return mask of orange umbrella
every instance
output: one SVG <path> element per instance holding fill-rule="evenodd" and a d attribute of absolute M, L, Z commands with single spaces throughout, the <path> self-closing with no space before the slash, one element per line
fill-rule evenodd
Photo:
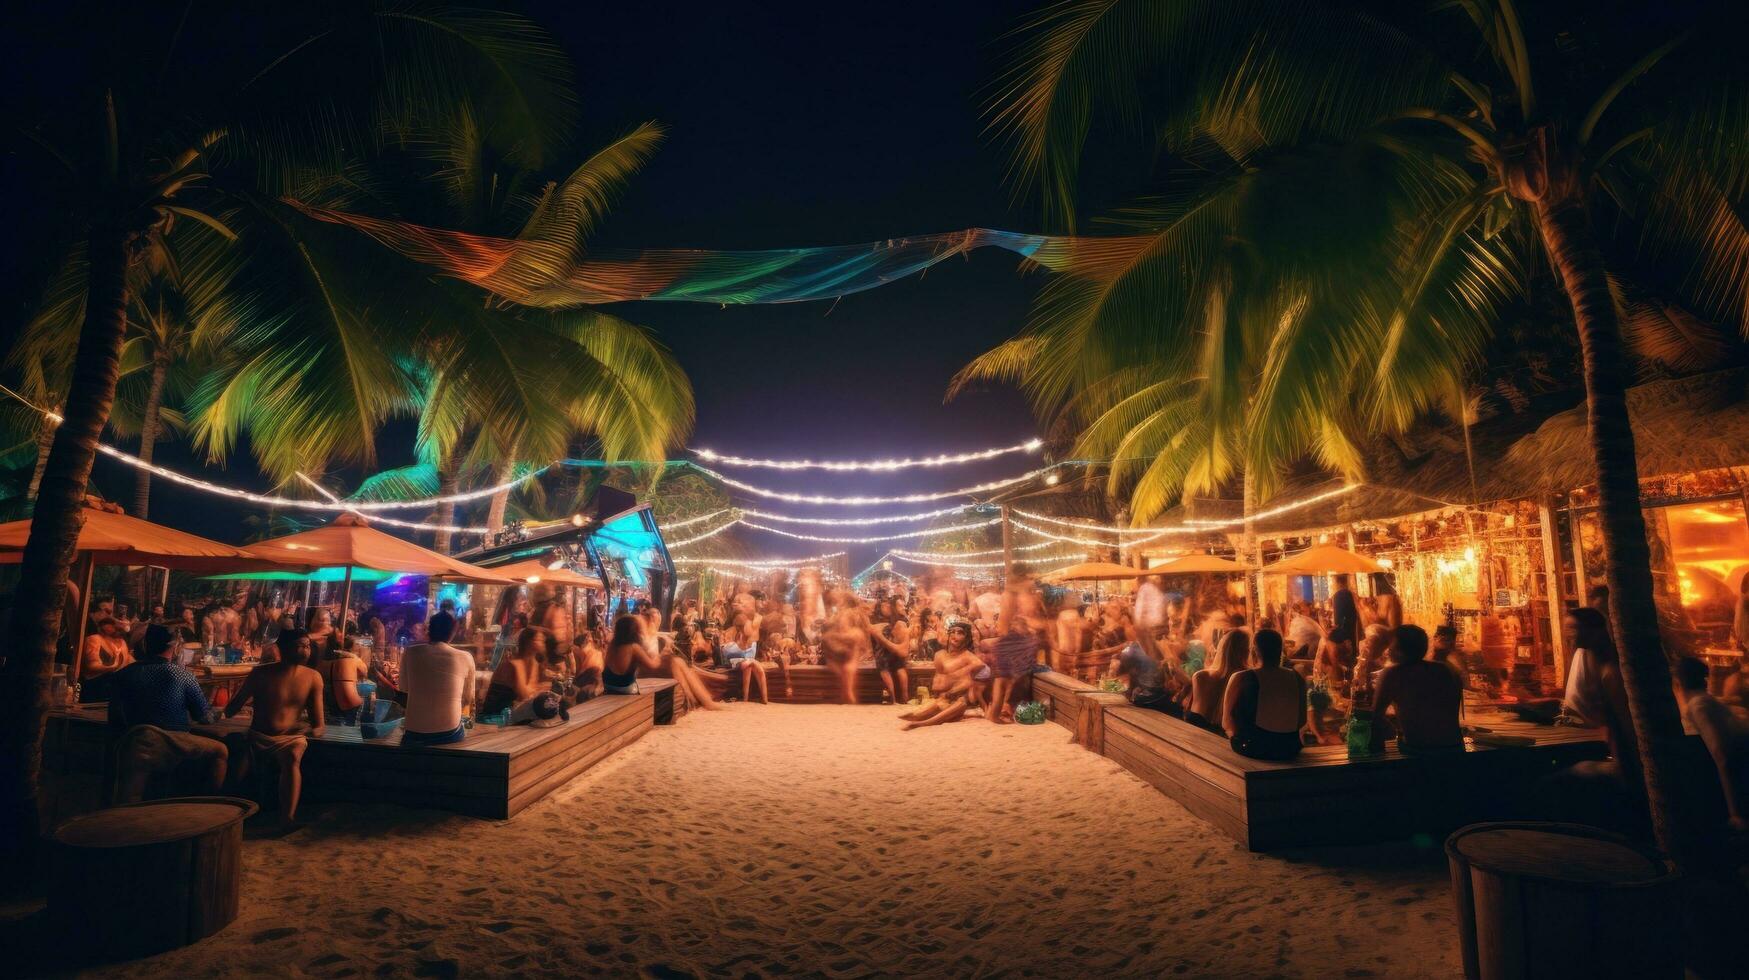
<path fill-rule="evenodd" d="M 1151 574 L 1151 570 L 1143 570 L 1108 562 L 1084 562 L 1048 573 L 1043 578 L 1055 582 L 1108 581 L 1138 578 Z"/>
<path fill-rule="evenodd" d="M 601 590 L 605 587 L 598 578 L 564 568 L 552 569 L 537 559 L 527 560 L 490 568 L 492 573 L 511 577 L 530 584 L 541 582 L 552 585 L 588 588 Z"/>
<path fill-rule="evenodd" d="M 249 554 L 282 563 L 297 561 L 318 567 L 337 566 L 346 567 L 340 622 L 343 628 L 349 610 L 353 569 L 360 568 L 502 585 L 519 584 L 518 580 L 492 570 L 470 564 L 413 544 L 373 528 L 362 518 L 353 514 L 343 514 L 326 526 L 257 543 L 247 548 Z"/>
<path fill-rule="evenodd" d="M 1228 573 L 1238 573 L 1248 571 L 1248 567 L 1234 561 L 1217 556 L 1205 554 L 1188 554 L 1148 569 L 1148 574 Z"/>
<path fill-rule="evenodd" d="M 146 565 L 192 571 L 217 572 L 256 569 L 282 564 L 307 565 L 305 561 L 272 559 L 253 555 L 246 550 L 88 504 L 84 525 L 76 542 L 76 551 L 99 564 Z M 0 524 L 0 564 L 19 563 L 29 534 L 30 519 Z"/>
<path fill-rule="evenodd" d="M 364 519 L 346 513 L 325 526 L 256 543 L 245 548 L 248 555 L 281 564 L 299 564 L 318 567 L 339 566 L 458 579 L 494 584 L 517 584 L 517 579 L 413 544 L 373 528 Z"/>
<path fill-rule="evenodd" d="M 1365 556 L 1334 545 L 1319 545 L 1261 569 L 1266 573 L 1305 575 L 1345 573 L 1365 573 L 1384 572 L 1384 568 L 1375 561 Z"/>
<path fill-rule="evenodd" d="M 87 497 L 83 524 L 74 549 L 86 560 L 81 574 L 78 622 L 72 624 L 75 651 L 72 677 L 78 681 L 94 567 L 98 564 L 144 565 L 207 573 L 270 568 L 285 564 L 304 566 L 303 562 L 257 557 L 242 549 L 126 515 L 114 504 Z M 0 564 L 19 564 L 30 533 L 30 519 L 0 524 Z"/>

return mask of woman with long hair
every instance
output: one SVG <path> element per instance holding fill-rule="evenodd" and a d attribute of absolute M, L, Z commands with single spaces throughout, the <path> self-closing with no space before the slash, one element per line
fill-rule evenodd
<path fill-rule="evenodd" d="M 1191 703 L 1184 719 L 1210 730 L 1221 731 L 1220 723 L 1227 685 L 1232 676 L 1247 668 L 1250 651 L 1250 635 L 1246 630 L 1234 629 L 1224 634 L 1204 668 L 1197 671 L 1191 680 Z"/>
<path fill-rule="evenodd" d="M 502 660 L 494 670 L 480 710 L 481 715 L 495 715 L 531 697 L 540 690 L 548 646 L 545 632 L 536 628 L 526 628 L 518 635 L 515 652 Z"/>

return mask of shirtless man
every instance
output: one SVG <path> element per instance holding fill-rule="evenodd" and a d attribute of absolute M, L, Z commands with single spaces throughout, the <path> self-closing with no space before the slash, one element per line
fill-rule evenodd
<path fill-rule="evenodd" d="M 216 606 L 207 613 L 203 627 L 207 647 L 221 649 L 240 648 L 240 636 L 242 621 L 242 613 L 247 601 L 247 594 L 242 594 Z"/>
<path fill-rule="evenodd" d="M 896 618 L 888 623 L 871 625 L 869 640 L 875 655 L 875 664 L 887 694 L 895 705 L 902 705 L 910 700 L 909 674 L 907 667 L 915 646 L 909 623 L 905 618 Z"/>
<path fill-rule="evenodd" d="M 775 599 L 767 599 L 763 604 L 763 614 L 757 621 L 759 654 L 761 658 L 776 664 L 784 683 L 786 697 L 794 696 L 790 671 L 796 652 L 793 629 L 793 615 L 786 617 L 782 604 Z"/>
<path fill-rule="evenodd" d="M 971 706 L 971 695 L 974 683 L 973 676 L 983 665 L 983 661 L 972 649 L 972 634 L 970 626 L 962 621 L 948 627 L 946 645 L 934 658 L 933 699 L 916 710 L 900 715 L 906 722 L 901 731 L 909 731 L 916 728 L 943 724 L 959 720 Z"/>
<path fill-rule="evenodd" d="M 1427 634 L 1419 626 L 1403 625 L 1393 631 L 1390 652 L 1391 665 L 1382 671 L 1377 684 L 1374 713 L 1376 719 L 1386 719 L 1387 709 L 1394 709 L 1390 720 L 1398 735 L 1398 748 L 1403 751 L 1459 751 L 1464 745 L 1458 716 L 1462 698 L 1462 685 L 1450 669 L 1443 665 L 1425 660 L 1429 644 Z M 1382 749 L 1386 725 L 1376 723 L 1373 729 L 1374 749 Z"/>
<path fill-rule="evenodd" d="M 840 683 L 841 704 L 857 704 L 856 679 L 858 666 L 870 647 L 868 617 L 852 597 L 840 595 L 838 611 L 828 619 L 826 627 L 821 636 L 821 651 L 827 663 L 837 675 Z"/>
<path fill-rule="evenodd" d="M 245 705 L 254 704 L 244 752 L 232 752 L 232 758 L 239 760 L 239 778 L 249 766 L 267 761 L 278 769 L 280 817 L 288 825 L 294 820 L 301 791 L 301 763 L 308 741 L 299 714 L 307 710 L 309 719 L 308 736 L 321 737 L 325 726 L 322 676 L 305 665 L 312 649 L 307 634 L 296 629 L 282 632 L 276 642 L 280 659 L 252 669 L 224 710 L 227 718 L 235 716 Z"/>
<path fill-rule="evenodd" d="M 575 633 L 574 624 L 569 607 L 558 596 L 557 590 L 544 584 L 537 584 L 534 588 L 535 605 L 531 614 L 531 625 L 546 629 L 549 640 L 549 653 L 556 658 L 563 658 L 569 661 Z"/>

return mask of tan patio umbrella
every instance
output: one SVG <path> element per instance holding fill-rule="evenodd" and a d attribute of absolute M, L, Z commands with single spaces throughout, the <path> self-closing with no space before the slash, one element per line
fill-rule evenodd
<path fill-rule="evenodd" d="M 1316 546 L 1263 568 L 1264 573 L 1307 575 L 1347 573 L 1371 573 L 1384 572 L 1384 568 L 1371 558 L 1334 545 L 1325 544 Z"/>
<path fill-rule="evenodd" d="M 79 678 L 94 568 L 97 564 L 150 566 L 205 573 L 269 569 L 289 565 L 305 568 L 305 563 L 296 560 L 280 561 L 253 555 L 246 550 L 127 515 L 117 505 L 87 497 L 84 523 L 74 547 L 83 564 L 78 574 L 80 589 L 80 610 L 72 631 L 74 639 L 73 682 Z M 30 532 L 30 519 L 0 524 L 0 564 L 19 564 Z"/>
<path fill-rule="evenodd" d="M 1189 554 L 1175 559 L 1147 570 L 1147 574 L 1233 573 L 1240 573 L 1248 571 L 1249 567 L 1228 559 L 1213 555 L 1203 554 Z"/>
<path fill-rule="evenodd" d="M 490 572 L 510 577 L 529 584 L 540 582 L 553 585 L 604 590 L 604 585 L 598 578 L 565 568 L 551 569 L 536 558 L 490 568 Z"/>
<path fill-rule="evenodd" d="M 1053 582 L 1092 582 L 1121 580 L 1139 578 L 1152 574 L 1149 570 L 1138 569 L 1110 562 L 1085 562 L 1052 572 L 1044 577 Z"/>
<path fill-rule="evenodd" d="M 371 527 L 365 519 L 353 514 L 343 514 L 326 526 L 257 543 L 246 547 L 247 554 L 280 563 L 296 561 L 319 567 L 337 566 L 346 568 L 339 628 L 343 630 L 346 616 L 350 609 L 350 590 L 353 569 L 361 568 L 458 580 L 474 583 L 512 585 L 524 581 L 494 570 L 470 564 L 408 542 Z"/>

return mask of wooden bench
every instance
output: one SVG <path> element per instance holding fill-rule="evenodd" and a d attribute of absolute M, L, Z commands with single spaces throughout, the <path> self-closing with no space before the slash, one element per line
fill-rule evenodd
<path fill-rule="evenodd" d="M 1520 816 L 1526 795 L 1538 779 L 1576 761 L 1604 758 L 1607 749 L 1599 732 L 1584 729 L 1536 727 L 1517 722 L 1487 720 L 1490 729 L 1536 737 L 1534 748 L 1492 748 L 1473 745 L 1453 754 L 1405 756 L 1393 749 L 1374 759 L 1348 761 L 1345 746 L 1310 746 L 1293 762 L 1267 762 L 1238 756 L 1225 737 L 1158 712 L 1126 705 L 1105 706 L 1103 753 L 1254 852 L 1293 846 L 1375 842 L 1427 834 L 1437 838 L 1461 824 Z"/>
<path fill-rule="evenodd" d="M 463 742 L 444 746 L 400 747 L 400 732 L 380 740 L 363 740 L 356 729 L 329 725 L 323 738 L 312 740 L 303 762 L 305 794 L 311 801 L 385 802 L 438 809 L 501 820 L 514 815 L 649 731 L 664 713 L 670 721 L 674 714 L 674 680 L 640 680 L 637 695 L 603 695 L 569 709 L 570 720 L 552 728 L 475 726 Z"/>
<path fill-rule="evenodd" d="M 783 674 L 780 668 L 773 666 L 766 674 L 770 699 L 773 703 L 794 704 L 835 704 L 840 702 L 839 676 L 830 666 L 809 664 L 790 666 L 791 693 L 786 693 Z M 740 674 L 732 671 L 700 669 L 699 673 L 712 697 L 720 698 L 741 696 Z M 884 696 L 883 681 L 873 666 L 858 667 L 856 689 L 859 704 L 881 704 Z M 931 663 L 914 662 L 906 668 L 913 697 L 919 688 L 930 686 L 934 676 L 934 669 Z M 757 687 L 750 687 L 749 697 L 757 699 Z"/>
<path fill-rule="evenodd" d="M 1032 698 L 1045 705 L 1048 718 L 1073 732 L 1077 730 L 1077 720 L 1083 695 L 1099 692 L 1099 688 L 1065 673 L 1052 671 L 1044 673 L 1037 673 L 1032 676 Z"/>
<path fill-rule="evenodd" d="M 638 695 L 604 695 L 569 709 L 570 720 L 552 728 L 475 726 L 462 742 L 444 746 L 401 747 L 399 730 L 384 739 L 364 740 L 357 728 L 329 723 L 322 737 L 311 740 L 303 760 L 304 798 L 310 802 L 388 803 L 431 808 L 496 819 L 510 817 L 649 731 L 655 724 L 671 724 L 684 707 L 678 703 L 673 679 L 640 679 Z M 104 710 L 52 711 L 44 769 L 62 782 L 70 774 L 98 775 L 116 735 L 108 729 Z M 217 736 L 246 730 L 242 718 L 211 726 Z M 68 806 L 55 809 L 56 819 L 71 815 L 78 807 Z"/>

